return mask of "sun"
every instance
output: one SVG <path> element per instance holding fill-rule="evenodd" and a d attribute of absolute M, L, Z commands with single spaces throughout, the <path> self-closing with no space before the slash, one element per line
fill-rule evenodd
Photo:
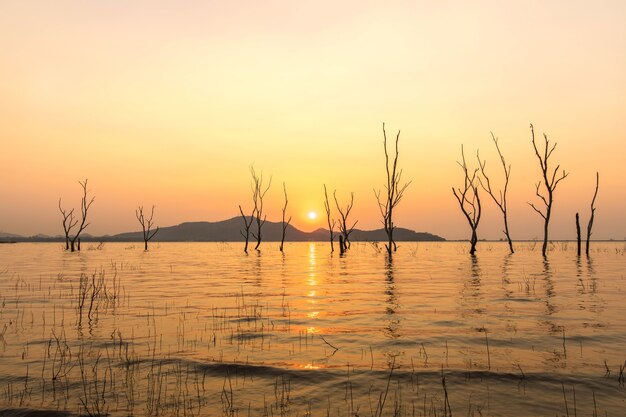
<path fill-rule="evenodd" d="M 307 216 L 311 220 L 315 220 L 317 217 L 317 213 L 314 211 L 310 211 Z"/>

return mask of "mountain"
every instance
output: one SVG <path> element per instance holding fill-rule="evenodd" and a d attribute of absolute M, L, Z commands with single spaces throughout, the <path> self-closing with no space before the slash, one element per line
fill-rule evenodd
<path fill-rule="evenodd" d="M 180 225 L 160 228 L 153 240 L 162 242 L 175 241 L 243 241 L 244 237 L 240 234 L 243 227 L 243 221 L 241 216 L 218 222 L 187 222 Z M 326 241 L 330 237 L 327 229 L 319 228 L 312 232 L 304 232 L 288 224 L 286 232 L 286 241 Z M 395 241 L 444 241 L 441 237 L 428 233 L 414 231 L 398 227 L 394 232 Z M 386 235 L 383 229 L 367 231 L 356 229 L 351 234 L 351 241 L 381 241 L 386 239 Z M 262 229 L 263 241 L 280 241 L 282 234 L 282 223 L 266 221 Z M 106 241 L 142 241 L 142 232 L 130 232 L 107 237 Z M 251 231 L 255 230 L 256 225 L 252 224 Z M 252 235 L 249 240 L 253 240 Z"/>
<path fill-rule="evenodd" d="M 174 226 L 160 228 L 152 241 L 157 242 L 182 242 L 186 241 L 197 242 L 245 241 L 240 231 L 244 228 L 242 217 L 235 217 L 227 220 L 215 222 L 187 222 Z M 312 232 L 304 232 L 288 224 L 286 231 L 286 241 L 326 241 L 330 238 L 328 230 L 320 228 Z M 87 234 L 81 236 L 82 242 L 132 242 L 143 241 L 142 231 L 137 232 L 129 232 L 108 236 L 94 236 Z M 423 232 L 417 232 L 402 228 L 396 228 L 394 232 L 394 240 L 399 241 L 441 241 L 446 240 L 438 236 Z M 370 231 L 354 229 L 350 237 L 353 242 L 360 241 L 386 241 L 386 235 L 383 229 L 371 230 Z M 266 221 L 262 229 L 263 241 L 280 241 L 282 234 L 282 223 Z M 13 235 L 9 239 L 22 242 L 38 242 L 65 241 L 63 236 L 49 236 L 39 235 L 28 237 Z M 255 230 L 256 225 L 252 224 L 251 231 Z M 250 234 L 250 241 L 255 240 Z"/>
<path fill-rule="evenodd" d="M 241 217 L 237 217 L 227 220 L 215 222 L 187 222 L 174 226 L 160 228 L 153 241 L 167 242 L 170 241 L 243 241 L 244 239 L 240 232 L 243 227 L 243 221 Z M 262 233 L 264 241 L 280 241 L 282 233 L 282 224 L 267 221 L 263 226 Z M 143 236 L 142 232 L 130 232 L 109 236 L 107 240 L 114 241 L 143 241 Z M 308 234 L 299 230 L 288 224 L 286 233 L 290 241 L 297 241 L 310 240 L 306 238 Z M 253 224 L 250 231 L 254 230 L 255 224 Z"/>
<path fill-rule="evenodd" d="M 22 236 L 15 234 L 13 234 L 5 232 L 0 231 L 0 238 L 22 238 Z"/>
<path fill-rule="evenodd" d="M 403 228 L 396 228 L 394 231 L 394 239 L 396 242 L 407 241 L 446 241 L 442 237 L 425 232 L 416 232 L 412 230 Z M 353 241 L 384 241 L 388 238 L 383 228 L 374 230 L 366 231 L 356 229 L 351 233 L 350 238 Z"/>

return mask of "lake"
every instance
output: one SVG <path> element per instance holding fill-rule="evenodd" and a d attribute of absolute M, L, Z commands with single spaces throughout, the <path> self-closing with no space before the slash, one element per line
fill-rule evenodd
<path fill-rule="evenodd" d="M 23 415 L 350 416 L 622 416 L 626 407 L 624 369 L 626 358 L 625 243 L 593 243 L 590 256 L 577 257 L 574 243 L 556 242 L 545 260 L 537 243 L 517 242 L 517 253 L 510 255 L 505 243 L 479 242 L 477 256 L 468 255 L 468 243 L 402 243 L 390 263 L 382 245 L 355 242 L 345 256 L 330 252 L 329 243 L 287 243 L 282 255 L 276 243 L 263 243 L 261 252 L 244 253 L 241 243 L 156 243 L 145 253 L 140 243 L 84 244 L 82 253 L 66 253 L 58 243 L 0 244 L 0 415 Z"/>

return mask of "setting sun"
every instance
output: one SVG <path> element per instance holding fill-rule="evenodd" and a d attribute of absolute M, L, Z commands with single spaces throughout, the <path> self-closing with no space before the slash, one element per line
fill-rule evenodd
<path fill-rule="evenodd" d="M 311 220 L 315 220 L 317 217 L 317 213 L 313 211 L 310 211 L 307 216 Z"/>

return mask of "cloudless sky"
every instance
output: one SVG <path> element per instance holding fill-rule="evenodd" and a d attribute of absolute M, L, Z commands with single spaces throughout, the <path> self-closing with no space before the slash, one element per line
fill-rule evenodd
<path fill-rule="evenodd" d="M 308 221 L 308 211 L 323 212 L 323 183 L 345 200 L 355 192 L 354 215 L 362 229 L 381 227 L 374 191 L 385 184 L 382 122 L 391 137 L 400 129 L 400 161 L 405 179 L 413 181 L 397 211 L 396 225 L 456 238 L 467 238 L 469 230 L 450 189 L 464 179 L 457 163 L 463 143 L 470 164 L 475 166 L 475 152 L 479 148 L 495 185 L 501 184 L 502 172 L 489 132 L 499 137 L 501 148 L 512 168 L 509 200 L 512 238 L 541 238 L 542 220 L 526 203 L 537 202 L 534 186 L 541 174 L 530 141 L 529 122 L 558 145 L 552 160 L 570 173 L 557 189 L 552 230 L 553 238 L 574 238 L 574 213 L 579 210 L 585 226 L 597 171 L 601 172 L 595 238 L 626 238 L 626 175 L 623 167 L 626 149 L 626 1 L 410 1 L 380 2 L 354 1 L 128 1 L 1 1 L 0 6 L 0 231 L 23 234 L 62 233 L 57 203 L 78 208 L 81 190 L 77 181 L 87 178 L 95 200 L 87 233 L 110 234 L 137 229 L 134 211 L 138 204 L 157 206 L 155 220 L 162 226 L 197 220 L 220 220 L 238 215 L 238 205 L 251 206 L 249 165 L 274 182 L 267 198 L 268 220 L 280 220 L 283 180 L 286 184 L 294 226 L 307 230 L 323 226 L 323 219 Z M 502 223 L 496 207 L 483 195 L 485 212 L 479 237 L 501 238 Z"/>

